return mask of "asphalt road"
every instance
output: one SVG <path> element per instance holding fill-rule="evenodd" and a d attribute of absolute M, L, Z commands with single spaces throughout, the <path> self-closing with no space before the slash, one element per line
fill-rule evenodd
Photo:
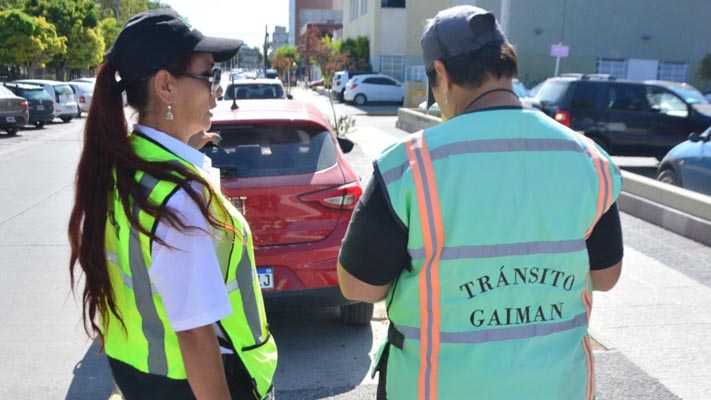
<path fill-rule="evenodd" d="M 0 304 L 4 305 L 0 320 L 5 328 L 0 332 L 0 352 L 4 361 L 0 364 L 0 399 L 106 399 L 111 394 L 112 380 L 104 357 L 96 355 L 97 347 L 86 338 L 81 325 L 79 303 L 69 291 L 68 262 L 69 252 L 66 236 L 66 225 L 72 201 L 74 172 L 80 150 L 83 119 L 64 124 L 52 124 L 41 130 L 23 130 L 15 137 L 0 136 L 0 205 L 0 284 Z M 280 351 L 280 363 L 275 382 L 279 399 L 373 399 L 376 382 L 369 377 L 370 362 L 377 346 L 386 333 L 386 322 L 383 307 L 379 304 L 370 327 L 345 327 L 338 322 L 338 309 L 328 308 L 269 314 L 270 323 Z M 622 215 L 627 246 L 634 246 L 708 285 L 711 281 L 709 271 L 711 256 L 709 249 L 631 217 Z M 598 399 L 673 399 L 677 398 L 655 379 L 633 364 L 619 351 L 605 349 L 603 344 L 596 350 L 598 378 Z M 336 111 L 355 115 L 357 129 L 351 136 L 358 146 L 347 156 L 366 183 L 372 170 L 371 161 L 386 146 L 406 134 L 394 128 L 394 117 L 376 117 L 364 115 L 364 110 L 336 103 Z M 650 245 L 650 240 L 661 236 L 662 244 Z M 311 100 L 324 107 L 323 99 L 316 97 Z"/>

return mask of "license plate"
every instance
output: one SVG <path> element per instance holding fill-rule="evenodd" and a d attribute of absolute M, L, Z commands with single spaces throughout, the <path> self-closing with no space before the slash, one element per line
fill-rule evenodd
<path fill-rule="evenodd" d="M 6 117 L 7 122 L 12 123 L 16 122 L 16 121 L 15 117 L 7 116 L 9 117 Z"/>
<path fill-rule="evenodd" d="M 257 270 L 259 282 L 262 289 L 274 289 L 273 270 L 272 268 L 258 268 Z"/>
<path fill-rule="evenodd" d="M 37 105 L 36 108 L 36 110 L 44 110 L 44 106 L 42 105 Z"/>

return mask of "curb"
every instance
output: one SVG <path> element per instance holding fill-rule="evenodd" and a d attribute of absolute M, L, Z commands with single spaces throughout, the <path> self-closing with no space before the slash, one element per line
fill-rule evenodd
<path fill-rule="evenodd" d="M 619 210 L 688 238 L 711 247 L 711 197 L 682 188 L 673 186 L 623 170 L 622 172 L 623 182 L 622 192 L 617 202 Z M 440 118 L 424 114 L 416 109 L 399 108 L 398 113 L 398 120 L 395 126 L 409 132 L 413 132 L 439 124 Z"/>

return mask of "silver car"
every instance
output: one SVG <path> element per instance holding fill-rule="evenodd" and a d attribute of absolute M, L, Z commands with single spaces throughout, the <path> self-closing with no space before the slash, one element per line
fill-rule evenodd
<path fill-rule="evenodd" d="M 74 92 L 74 96 L 78 106 L 79 110 L 77 116 L 80 117 L 82 112 L 88 112 L 92 97 L 93 96 L 94 84 L 87 82 L 72 81 L 67 83 L 72 87 Z"/>
<path fill-rule="evenodd" d="M 17 96 L 11 91 L 3 86 L 0 86 L 0 128 L 6 131 L 8 135 L 14 135 L 19 129 L 21 127 L 27 124 L 29 120 L 29 109 L 27 100 L 21 97 Z"/>

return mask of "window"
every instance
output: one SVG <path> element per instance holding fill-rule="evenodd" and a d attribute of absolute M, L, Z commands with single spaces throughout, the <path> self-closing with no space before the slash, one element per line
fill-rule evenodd
<path fill-rule="evenodd" d="M 688 117 L 688 111 L 687 104 L 678 97 L 670 92 L 660 88 L 654 87 L 647 87 L 647 97 L 651 110 L 658 113 L 666 115 L 680 117 L 684 118 Z"/>
<path fill-rule="evenodd" d="M 620 111 L 649 111 L 649 104 L 643 86 L 633 85 L 611 85 L 609 89 L 608 106 L 609 109 Z"/>
<path fill-rule="evenodd" d="M 417 66 L 407 66 L 405 72 L 405 81 L 418 81 L 422 82 L 426 81 L 426 77 L 424 65 L 419 65 Z"/>
<path fill-rule="evenodd" d="M 404 69 L 404 56 L 381 56 L 381 60 L 380 71 L 382 74 L 390 76 L 398 80 L 402 81 Z"/>
<path fill-rule="evenodd" d="M 213 127 L 223 138 L 219 146 L 207 146 L 200 150 L 212 159 L 213 166 L 220 169 L 223 178 L 307 174 L 322 170 L 335 165 L 337 161 L 335 146 L 329 132 L 319 128 L 292 126 L 227 126 Z"/>
<path fill-rule="evenodd" d="M 574 87 L 573 93 L 573 97 L 571 101 L 571 109 L 582 110 L 590 110 L 595 108 L 597 97 L 597 85 L 584 83 L 581 82 Z"/>
<path fill-rule="evenodd" d="M 386 8 L 405 8 L 406 6 L 406 1 L 404 0 L 381 0 L 381 7 Z"/>
<path fill-rule="evenodd" d="M 559 99 L 569 84 L 568 82 L 556 81 L 551 80 L 544 83 L 537 95 L 537 99 L 543 103 L 555 102 Z"/>
<path fill-rule="evenodd" d="M 687 77 L 688 64 L 684 63 L 666 62 L 660 62 L 658 68 L 658 79 L 668 81 L 685 82 Z"/>
<path fill-rule="evenodd" d="M 616 78 L 621 79 L 626 78 L 627 74 L 627 61 L 623 59 L 616 59 L 598 58 L 597 61 L 596 72 L 600 74 L 607 74 Z"/>

